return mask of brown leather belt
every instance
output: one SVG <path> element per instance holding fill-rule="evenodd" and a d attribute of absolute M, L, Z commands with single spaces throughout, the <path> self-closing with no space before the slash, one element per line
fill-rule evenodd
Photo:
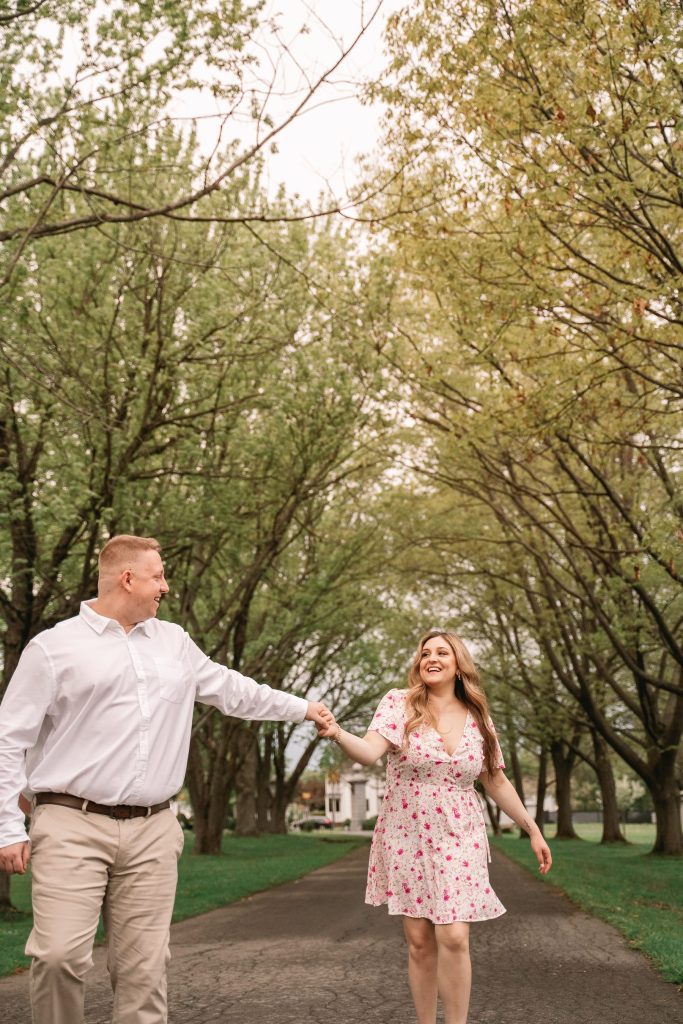
<path fill-rule="evenodd" d="M 35 795 L 35 805 L 48 804 L 54 804 L 78 809 L 88 813 L 103 814 L 118 820 L 140 817 L 148 817 L 170 807 L 170 800 L 155 805 L 147 806 L 125 805 L 103 805 L 69 794 L 61 793 L 43 792 Z"/>

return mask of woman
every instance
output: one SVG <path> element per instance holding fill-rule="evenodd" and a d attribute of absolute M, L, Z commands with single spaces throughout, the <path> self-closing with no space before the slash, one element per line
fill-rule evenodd
<path fill-rule="evenodd" d="M 366 901 L 373 905 L 388 904 L 389 913 L 402 915 L 409 954 L 408 973 L 418 1024 L 436 1024 L 437 997 L 441 997 L 445 1024 L 466 1024 L 471 984 L 468 922 L 494 918 L 506 912 L 488 882 L 488 843 L 481 805 L 472 785 L 477 779 L 500 808 L 528 833 L 543 875 L 551 868 L 551 852 L 503 770 L 504 764 L 474 663 L 462 640 L 450 632 L 432 631 L 421 640 L 410 670 L 408 690 L 394 689 L 381 700 L 365 738 L 354 737 L 335 722 L 318 729 L 321 735 L 332 738 L 350 758 L 368 766 L 388 752 L 385 796 L 375 829 L 370 856 Z"/>

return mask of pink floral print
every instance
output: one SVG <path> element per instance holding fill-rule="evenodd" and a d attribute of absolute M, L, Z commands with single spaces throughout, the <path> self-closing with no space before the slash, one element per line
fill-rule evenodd
<path fill-rule="evenodd" d="M 373 835 L 365 902 L 376 906 L 388 903 L 389 914 L 427 918 L 436 924 L 485 920 L 500 916 L 506 911 L 491 887 L 488 875 L 488 842 L 481 804 L 473 786 L 483 767 L 483 739 L 474 717 L 468 713 L 463 734 L 455 753 L 449 755 L 439 734 L 429 727 L 411 731 L 407 750 L 401 750 L 405 721 L 405 690 L 393 689 L 382 698 L 369 727 L 392 742 L 387 758 L 385 795 Z M 503 756 L 498 746 L 497 763 L 503 769 Z"/>

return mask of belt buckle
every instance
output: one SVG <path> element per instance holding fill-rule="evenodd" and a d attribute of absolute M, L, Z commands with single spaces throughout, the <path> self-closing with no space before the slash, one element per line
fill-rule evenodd
<path fill-rule="evenodd" d="M 115 820 L 126 820 L 133 817 L 133 810 L 131 806 L 127 805 L 118 805 L 112 808 L 111 815 Z"/>

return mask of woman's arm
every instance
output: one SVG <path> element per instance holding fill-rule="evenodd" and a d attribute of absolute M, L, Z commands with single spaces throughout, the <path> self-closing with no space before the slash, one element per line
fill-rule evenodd
<path fill-rule="evenodd" d="M 530 836 L 532 849 L 538 860 L 540 873 L 546 874 L 550 870 L 552 863 L 552 857 L 551 852 L 536 823 L 530 816 L 516 791 L 502 770 L 498 769 L 495 773 L 491 774 L 484 772 L 479 776 L 479 780 L 488 794 L 503 812 L 507 815 L 524 831 Z"/>
<path fill-rule="evenodd" d="M 331 720 L 327 726 L 323 727 L 318 726 L 318 732 L 320 736 L 332 739 L 350 759 L 364 765 L 371 765 L 381 758 L 389 749 L 393 745 L 379 733 L 371 730 L 362 739 L 342 729 L 340 725 L 331 719 L 331 715 L 328 711 L 327 714 Z"/>

